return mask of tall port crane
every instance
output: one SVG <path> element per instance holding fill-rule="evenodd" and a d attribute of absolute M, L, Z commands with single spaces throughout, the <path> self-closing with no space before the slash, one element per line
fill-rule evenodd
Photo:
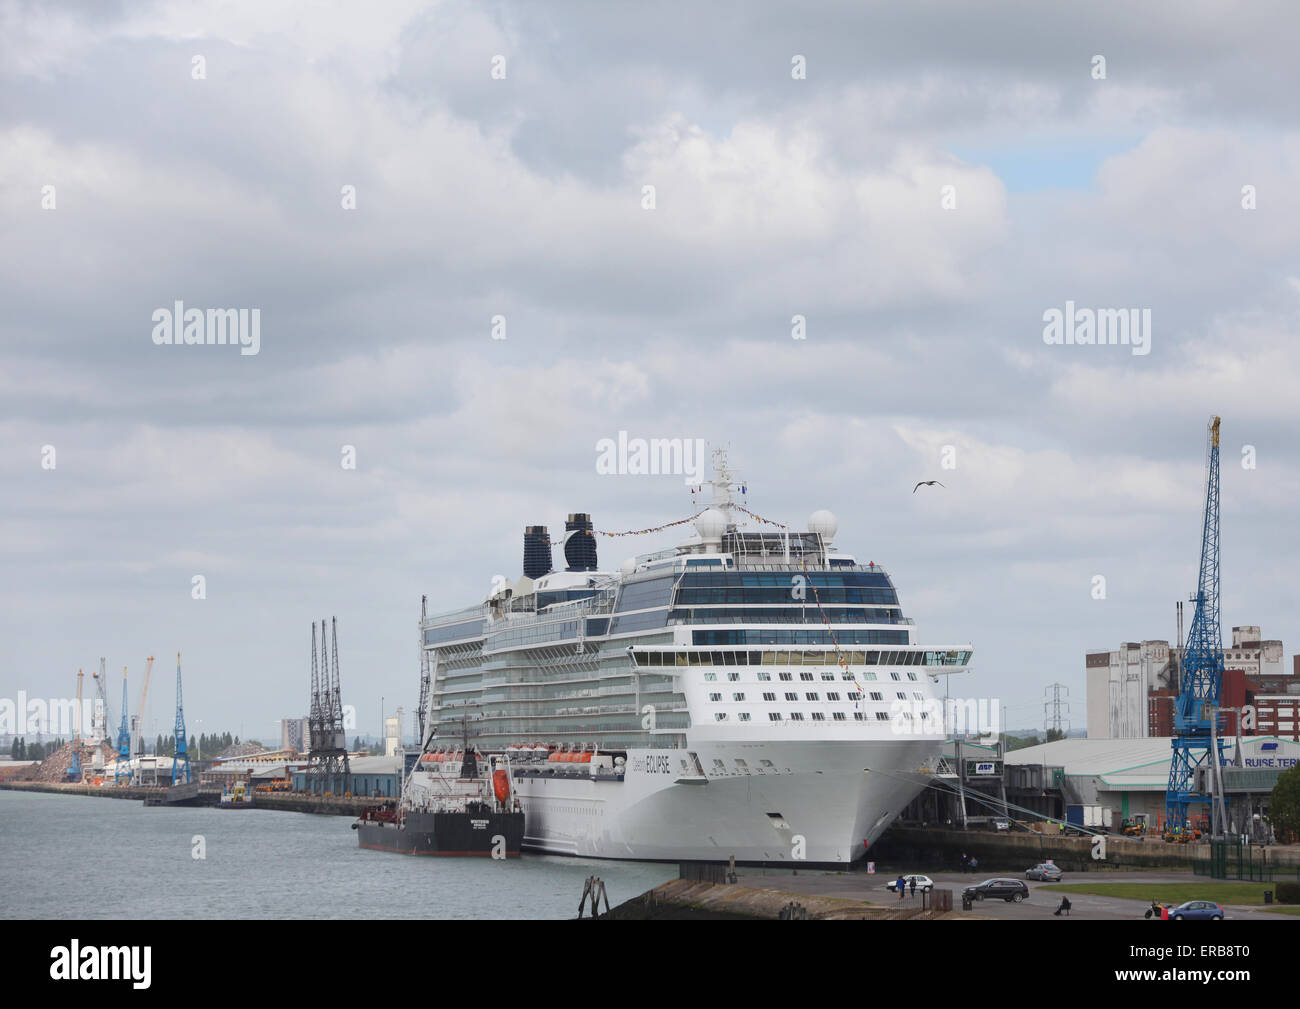
<path fill-rule="evenodd" d="M 178 781 L 178 769 L 183 765 L 183 781 L 188 784 L 191 780 L 191 772 L 182 702 L 181 659 L 179 651 L 177 655 L 176 678 L 176 694 L 177 702 L 175 732 L 175 749 L 172 766 L 171 784 L 175 785 Z"/>
<path fill-rule="evenodd" d="M 133 719 L 133 748 L 138 757 L 143 757 L 145 750 L 143 735 L 143 719 L 151 675 L 151 672 L 154 656 L 147 656 L 146 666 L 137 713 Z"/>
<path fill-rule="evenodd" d="M 97 741 L 101 740 L 112 743 L 112 732 L 111 728 L 112 720 L 106 694 L 106 659 L 101 656 L 99 672 L 91 673 L 96 682 L 97 696 L 100 708 L 98 716 L 98 724 L 94 725 L 92 733 Z"/>
<path fill-rule="evenodd" d="M 121 723 L 117 739 L 117 754 L 116 769 L 114 779 L 115 784 L 120 783 L 124 777 L 129 779 L 130 743 L 130 734 L 128 728 L 127 671 L 125 665 L 123 669 L 122 712 Z"/>
<path fill-rule="evenodd" d="M 1179 693 L 1175 701 L 1172 757 L 1166 795 L 1166 830 L 1177 832 L 1188 830 L 1188 806 L 1205 800 L 1195 789 L 1197 768 L 1210 767 L 1218 811 L 1223 809 L 1218 776 L 1223 763 L 1223 741 L 1218 734 L 1218 708 L 1224 666 L 1220 617 L 1220 537 L 1219 416 L 1212 417 L 1208 430 L 1207 471 L 1198 588 L 1189 598 L 1196 606 L 1183 657 Z"/>
<path fill-rule="evenodd" d="M 74 714 L 74 722 L 75 728 L 71 759 L 67 772 L 67 778 L 72 781 L 79 781 L 82 775 L 80 756 L 82 724 L 83 681 L 84 673 L 80 667 L 78 671 L 77 704 Z"/>

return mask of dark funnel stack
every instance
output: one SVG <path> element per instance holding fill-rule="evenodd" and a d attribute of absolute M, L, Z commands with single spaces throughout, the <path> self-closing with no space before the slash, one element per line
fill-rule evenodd
<path fill-rule="evenodd" d="M 597 571 L 597 552 L 592 523 L 589 515 L 585 513 L 569 514 L 566 524 L 567 537 L 564 548 L 567 571 Z"/>
<path fill-rule="evenodd" d="M 538 525 L 526 527 L 524 541 L 523 575 L 534 580 L 548 574 L 552 569 L 552 549 L 547 527 Z"/>

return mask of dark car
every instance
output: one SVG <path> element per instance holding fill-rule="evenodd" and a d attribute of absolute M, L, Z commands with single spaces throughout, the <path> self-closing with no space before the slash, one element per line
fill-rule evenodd
<path fill-rule="evenodd" d="M 1216 903 L 1207 901 L 1190 901 L 1169 909 L 1169 920 L 1223 920 L 1224 916 L 1223 908 Z"/>
<path fill-rule="evenodd" d="M 1008 902 L 1019 902 L 1025 900 L 1029 895 L 1029 888 L 1023 881 L 1011 878 L 994 878 L 966 888 L 963 892 L 963 897 L 972 900 L 995 899 L 1002 899 Z"/>

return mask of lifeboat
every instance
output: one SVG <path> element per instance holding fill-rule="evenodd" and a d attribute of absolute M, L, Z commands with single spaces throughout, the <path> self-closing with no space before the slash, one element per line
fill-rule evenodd
<path fill-rule="evenodd" d="M 583 753 L 578 756 L 579 761 L 583 763 L 590 763 L 594 754 L 588 751 Z"/>
<path fill-rule="evenodd" d="M 505 802 L 508 798 L 510 793 L 510 789 L 507 772 L 501 768 L 493 772 L 493 782 L 494 794 L 499 802 Z"/>

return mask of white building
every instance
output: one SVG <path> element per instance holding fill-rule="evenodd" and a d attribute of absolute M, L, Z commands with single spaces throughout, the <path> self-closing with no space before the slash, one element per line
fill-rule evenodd
<path fill-rule="evenodd" d="M 1088 739 L 1127 739 L 1146 738 L 1150 733 L 1149 694 L 1153 691 L 1178 691 L 1183 650 L 1163 639 L 1124 643 L 1114 651 L 1094 651 L 1086 654 L 1086 722 Z M 1232 628 L 1232 645 L 1224 650 L 1225 670 L 1242 670 L 1249 677 L 1285 675 L 1281 640 L 1261 640 L 1259 626 L 1243 625 Z"/>

